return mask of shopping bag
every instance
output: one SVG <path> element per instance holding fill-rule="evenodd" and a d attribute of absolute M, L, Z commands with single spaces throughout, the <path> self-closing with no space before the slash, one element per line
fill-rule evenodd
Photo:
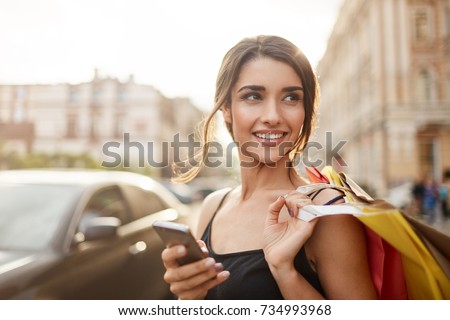
<path fill-rule="evenodd" d="M 322 188 L 332 188 L 345 192 L 346 204 L 327 206 L 306 206 L 299 211 L 300 218 L 306 220 L 321 216 L 333 214 L 351 214 L 355 216 L 364 224 L 366 231 L 369 263 L 373 281 L 380 299 L 450 299 L 450 248 L 450 237 L 426 225 L 419 221 L 415 221 L 384 200 L 374 199 L 369 195 L 345 173 L 338 173 L 330 167 L 326 167 L 320 173 L 316 168 L 306 169 L 312 184 L 296 189 L 300 192 L 307 194 L 313 193 Z"/>

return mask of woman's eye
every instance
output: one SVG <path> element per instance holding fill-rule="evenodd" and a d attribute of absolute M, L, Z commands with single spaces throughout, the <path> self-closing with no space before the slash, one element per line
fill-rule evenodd
<path fill-rule="evenodd" d="M 285 101 L 292 102 L 296 102 L 301 100 L 300 96 L 297 94 L 291 94 L 287 95 L 284 99 Z"/>
<path fill-rule="evenodd" d="M 242 98 L 242 100 L 259 100 L 261 99 L 261 95 L 257 93 L 247 93 L 249 94 L 245 94 Z"/>

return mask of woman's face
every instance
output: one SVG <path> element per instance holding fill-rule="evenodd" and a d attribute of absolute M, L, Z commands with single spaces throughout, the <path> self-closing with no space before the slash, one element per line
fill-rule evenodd
<path fill-rule="evenodd" d="M 231 92 L 231 107 L 223 108 L 225 121 L 231 123 L 234 140 L 238 143 L 241 160 L 241 164 L 256 164 L 260 162 L 267 164 L 274 164 L 282 159 L 287 159 L 287 152 L 291 149 L 298 138 L 305 118 L 303 98 L 304 94 L 301 80 L 292 67 L 285 63 L 266 57 L 261 57 L 246 63 L 242 68 L 237 81 Z"/>

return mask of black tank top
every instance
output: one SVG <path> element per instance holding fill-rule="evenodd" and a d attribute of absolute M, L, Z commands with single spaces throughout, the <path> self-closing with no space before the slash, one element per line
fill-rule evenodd
<path fill-rule="evenodd" d="M 283 299 L 283 297 L 265 259 L 264 254 L 262 249 L 253 250 L 224 254 L 218 254 L 214 252 L 211 246 L 212 223 L 217 213 L 229 192 L 223 198 L 206 228 L 202 236 L 202 240 L 206 243 L 210 256 L 214 258 L 217 262 L 221 262 L 226 270 L 230 271 L 230 276 L 227 280 L 215 287 L 209 290 L 205 299 L 236 300 L 272 300 Z M 317 275 L 312 269 L 307 259 L 304 246 L 294 258 L 294 267 L 320 294 L 325 295 Z"/>

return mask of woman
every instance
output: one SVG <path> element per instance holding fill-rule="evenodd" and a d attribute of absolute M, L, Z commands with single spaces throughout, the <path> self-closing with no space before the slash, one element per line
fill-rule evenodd
<path fill-rule="evenodd" d="M 215 106 L 204 126 L 203 144 L 207 146 L 210 139 L 212 118 L 220 109 L 230 134 L 238 146 L 241 165 L 241 186 L 231 190 L 220 190 L 207 197 L 204 201 L 197 230 L 201 245 L 210 257 L 188 265 L 180 266 L 175 261 L 187 252 L 183 245 L 165 249 L 161 255 L 166 268 L 165 280 L 170 284 L 172 292 L 182 299 L 365 299 L 377 298 L 370 276 L 366 253 L 365 236 L 360 224 L 353 216 L 343 215 L 324 217 L 308 222 L 296 218 L 299 209 L 309 204 L 331 204 L 343 202 L 343 196 L 337 191 L 328 188 L 311 199 L 294 190 L 307 183 L 297 173 L 292 164 L 295 158 L 305 147 L 313 128 L 318 100 L 318 82 L 309 62 L 299 49 L 285 39 L 274 36 L 259 36 L 242 40 L 225 55 L 216 83 Z M 197 166 L 181 176 L 179 181 L 189 181 L 197 174 L 201 166 Z M 205 147 L 199 161 L 205 158 L 209 150 Z"/>

